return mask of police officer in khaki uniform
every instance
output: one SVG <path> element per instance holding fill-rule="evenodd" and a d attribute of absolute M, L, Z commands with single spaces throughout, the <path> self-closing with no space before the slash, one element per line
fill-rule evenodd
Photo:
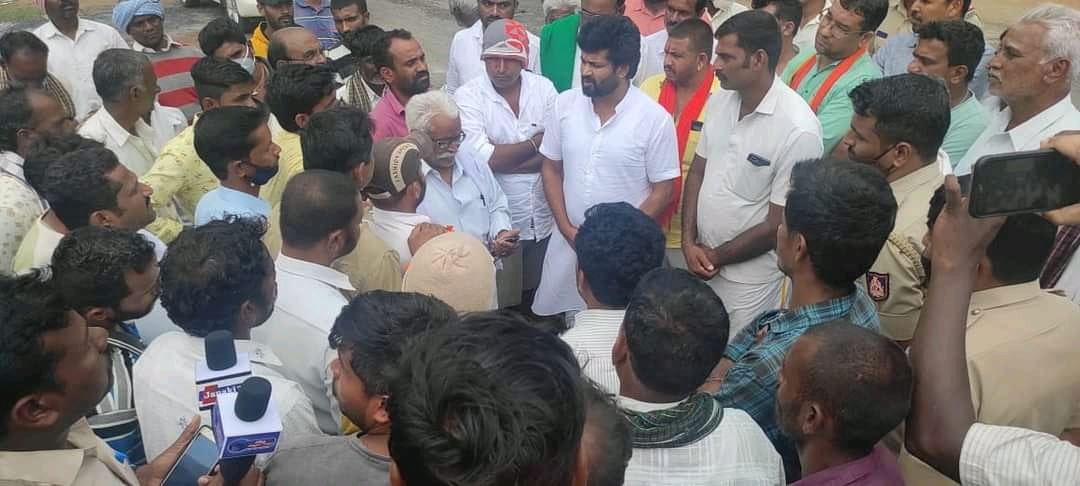
<path fill-rule="evenodd" d="M 871 54 L 886 43 L 889 37 L 901 33 L 912 32 L 912 26 L 908 11 L 915 0 L 890 0 L 888 12 L 885 19 L 876 31 L 875 40 L 871 44 Z M 974 7 L 974 0 L 972 0 L 972 4 L 964 14 L 964 20 L 977 26 L 985 32 L 984 25 Z M 927 0 L 933 2 L 946 2 L 950 0 Z"/>
<path fill-rule="evenodd" d="M 1064 297 L 1039 288 L 1038 276 L 1051 251 L 1056 233 L 1056 226 L 1033 213 L 1008 217 L 978 266 L 974 292 L 970 300 L 966 330 L 966 355 L 975 420 L 980 423 L 1021 427 L 1057 436 L 1080 427 L 1080 356 L 1076 351 L 1076 343 L 1080 341 L 1080 307 Z M 956 484 L 903 450 L 900 457 L 901 471 L 907 484 L 927 486 Z M 944 193 L 937 193 L 931 203 L 930 220 L 934 221 L 944 205 Z"/>
<path fill-rule="evenodd" d="M 898 205 L 894 229 L 863 283 L 869 296 L 877 302 L 883 334 L 904 344 L 911 339 L 923 303 L 928 277 L 922 261 L 922 241 L 927 229 L 926 216 L 930 198 L 943 181 L 942 167 L 949 167 L 947 156 L 939 150 L 949 126 L 949 99 L 947 91 L 941 83 L 926 76 L 904 74 L 869 81 L 855 88 L 850 94 L 854 109 L 850 130 L 843 140 L 850 159 L 877 167 L 889 181 Z"/>

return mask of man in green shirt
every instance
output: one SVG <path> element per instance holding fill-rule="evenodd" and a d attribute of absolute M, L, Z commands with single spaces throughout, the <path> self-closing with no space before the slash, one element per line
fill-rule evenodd
<path fill-rule="evenodd" d="M 782 79 L 807 101 L 821 122 L 825 155 L 832 153 L 848 129 L 853 113 L 853 108 L 848 94 L 852 89 L 865 81 L 881 77 L 880 70 L 867 53 L 867 49 L 874 36 L 874 32 L 885 17 L 888 7 L 888 0 L 838 0 L 822 13 L 814 50 L 807 49 L 791 60 L 782 75 Z"/>
<path fill-rule="evenodd" d="M 915 30 L 918 38 L 908 72 L 915 74 L 928 75 L 942 80 L 949 91 L 951 114 L 950 125 L 941 149 L 947 153 L 954 169 L 989 123 L 988 114 L 969 87 L 981 58 L 985 43 L 982 31 L 972 23 L 958 20 L 923 24 Z"/>

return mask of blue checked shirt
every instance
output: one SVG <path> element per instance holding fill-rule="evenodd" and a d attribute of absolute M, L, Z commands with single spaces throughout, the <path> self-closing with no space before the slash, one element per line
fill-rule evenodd
<path fill-rule="evenodd" d="M 880 326 L 875 305 L 860 287 L 848 296 L 792 310 L 775 310 L 764 313 L 732 339 L 725 354 L 734 364 L 727 373 L 716 397 L 723 406 L 744 410 L 759 424 L 784 460 L 786 476 L 790 482 L 800 477 L 800 467 L 794 443 L 780 431 L 775 412 L 775 406 L 779 375 L 785 356 L 796 340 L 812 327 L 843 318 L 858 326 L 878 331 Z"/>

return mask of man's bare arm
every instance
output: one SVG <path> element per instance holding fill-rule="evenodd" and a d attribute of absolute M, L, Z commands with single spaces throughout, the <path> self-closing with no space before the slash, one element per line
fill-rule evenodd
<path fill-rule="evenodd" d="M 670 203 L 674 189 L 674 179 L 657 182 L 650 184 L 650 192 L 647 198 L 643 201 L 639 207 L 640 210 L 655 220 L 659 220 L 664 211 Z"/>
<path fill-rule="evenodd" d="M 709 251 L 709 260 L 717 267 L 743 262 L 764 254 L 774 248 L 777 230 L 783 216 L 784 207 L 770 203 L 766 220 L 748 229 L 731 240 Z"/>

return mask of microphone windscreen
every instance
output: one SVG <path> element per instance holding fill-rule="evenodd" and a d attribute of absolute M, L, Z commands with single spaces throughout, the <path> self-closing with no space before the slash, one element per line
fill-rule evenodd
<path fill-rule="evenodd" d="M 265 414 L 271 394 L 271 385 L 269 381 L 261 377 L 250 377 L 239 387 L 235 404 L 234 411 L 237 418 L 246 422 L 253 422 L 258 420 Z"/>
<path fill-rule="evenodd" d="M 204 338 L 207 367 L 211 370 L 218 371 L 230 368 L 237 364 L 237 357 L 232 332 L 225 330 L 218 330 L 210 333 Z"/>

